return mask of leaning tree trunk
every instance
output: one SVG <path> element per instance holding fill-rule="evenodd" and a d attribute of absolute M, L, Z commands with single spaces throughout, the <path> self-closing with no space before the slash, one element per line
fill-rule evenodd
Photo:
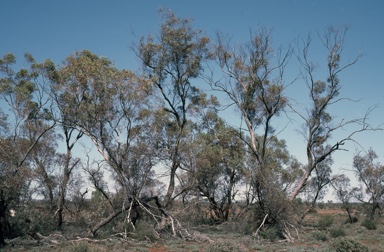
<path fill-rule="evenodd" d="M 128 205 L 123 208 L 119 209 L 121 210 L 116 211 L 111 214 L 106 218 L 102 220 L 93 227 L 90 230 L 90 234 L 91 232 L 92 236 L 96 236 L 96 232 L 101 228 L 112 221 L 115 218 L 119 215 L 124 211 L 128 210 L 130 207 L 129 203 Z"/>

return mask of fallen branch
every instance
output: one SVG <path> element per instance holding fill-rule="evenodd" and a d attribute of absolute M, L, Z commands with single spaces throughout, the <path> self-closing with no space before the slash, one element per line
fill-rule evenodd
<path fill-rule="evenodd" d="M 284 222 L 289 225 L 293 228 L 295 229 L 298 240 L 299 238 L 300 240 L 299 233 L 296 227 L 288 222 Z"/>
<path fill-rule="evenodd" d="M 266 214 L 261 224 L 252 236 L 255 237 L 259 236 L 258 235 L 259 230 L 263 227 L 268 216 L 268 214 Z"/>
<path fill-rule="evenodd" d="M 284 221 L 284 225 L 285 227 L 283 233 L 283 235 L 286 239 L 287 242 L 294 242 L 294 238 L 292 237 L 288 228 L 287 227 L 285 222 Z"/>
<path fill-rule="evenodd" d="M 124 206 L 123 208 L 119 210 L 114 212 L 111 214 L 106 218 L 102 220 L 92 228 L 90 230 L 90 234 L 91 232 L 92 236 L 95 236 L 97 231 L 102 227 L 112 221 L 113 219 L 124 211 L 129 209 L 130 206 L 128 205 L 129 206 Z"/>

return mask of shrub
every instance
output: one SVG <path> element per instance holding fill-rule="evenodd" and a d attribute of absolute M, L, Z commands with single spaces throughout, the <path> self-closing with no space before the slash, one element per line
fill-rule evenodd
<path fill-rule="evenodd" d="M 334 241 L 331 245 L 331 249 L 336 252 L 367 252 L 370 250 L 365 245 L 361 244 L 358 242 L 350 239 L 342 238 L 343 239 L 338 239 Z"/>
<path fill-rule="evenodd" d="M 341 236 L 345 236 L 346 234 L 344 229 L 340 228 L 333 228 L 335 229 L 330 229 L 329 232 L 330 232 L 330 236 L 333 238 L 336 238 Z"/>
<path fill-rule="evenodd" d="M 347 219 L 346 219 L 345 223 L 351 223 L 349 224 L 356 223 L 358 222 L 358 218 L 355 216 L 350 219 L 349 218 Z"/>
<path fill-rule="evenodd" d="M 318 241 L 323 241 L 323 242 L 328 240 L 328 237 L 326 233 L 324 232 L 314 232 L 312 235 L 314 239 L 316 239 Z"/>
<path fill-rule="evenodd" d="M 320 216 L 320 217 L 317 223 L 317 225 L 318 229 L 323 230 L 325 230 L 333 224 L 333 217 L 330 215 L 324 215 Z"/>
<path fill-rule="evenodd" d="M 144 221 L 139 221 L 136 226 L 135 232 L 133 234 L 129 234 L 133 236 L 134 236 L 135 239 L 142 240 L 148 240 L 148 239 L 152 242 L 156 241 L 159 238 L 152 228 L 150 224 Z"/>
<path fill-rule="evenodd" d="M 247 251 L 246 248 L 235 242 L 229 241 L 219 240 L 214 243 L 209 245 L 206 251 L 209 252 L 228 252 Z"/>
<path fill-rule="evenodd" d="M 373 220 L 369 219 L 365 219 L 362 223 L 361 225 L 365 227 L 369 230 L 376 230 L 377 228 L 376 224 Z"/>
<path fill-rule="evenodd" d="M 321 209 L 325 209 L 326 208 L 325 203 L 320 202 L 316 205 Z"/>
<path fill-rule="evenodd" d="M 87 243 L 79 243 L 75 245 L 73 245 L 73 246 L 70 250 L 70 251 L 75 252 L 86 252 L 90 251 L 90 250 Z"/>
<path fill-rule="evenodd" d="M 273 242 L 274 241 L 281 237 L 281 234 L 278 228 L 276 227 L 269 227 L 271 228 L 264 229 L 260 231 L 260 236 L 264 239 L 266 239 Z"/>

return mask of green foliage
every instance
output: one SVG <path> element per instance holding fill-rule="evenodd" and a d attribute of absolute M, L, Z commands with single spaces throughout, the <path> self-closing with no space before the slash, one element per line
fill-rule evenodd
<path fill-rule="evenodd" d="M 260 232 L 260 236 L 264 239 L 266 239 L 272 242 L 275 241 L 281 237 L 281 233 L 279 229 L 276 227 L 274 226 L 269 228 L 261 230 Z"/>
<path fill-rule="evenodd" d="M 318 220 L 317 224 L 317 228 L 321 230 L 325 230 L 330 227 L 333 223 L 333 217 L 330 215 L 321 215 L 319 219 Z"/>
<path fill-rule="evenodd" d="M 223 240 L 219 240 L 209 245 L 206 251 L 209 252 L 228 252 L 247 251 L 245 247 L 233 240 L 231 241 Z"/>
<path fill-rule="evenodd" d="M 136 229 L 134 235 L 135 236 L 134 238 L 141 240 L 148 240 L 148 239 L 152 242 L 156 241 L 159 238 L 155 232 L 150 224 L 144 221 L 141 221 L 136 224 Z"/>
<path fill-rule="evenodd" d="M 345 236 L 346 234 L 345 230 L 341 228 L 334 228 L 329 230 L 330 235 L 332 238 L 336 238 L 341 236 Z"/>
<path fill-rule="evenodd" d="M 351 219 L 349 218 L 345 220 L 345 223 L 352 223 L 350 224 L 354 223 L 357 223 L 358 222 L 358 218 L 356 216 L 352 216 L 354 217 L 351 217 Z"/>
<path fill-rule="evenodd" d="M 354 156 L 353 166 L 356 173 L 357 179 L 365 186 L 365 190 L 359 192 L 357 197 L 362 201 L 364 196 L 364 191 L 367 195 L 371 202 L 366 202 L 366 206 L 368 207 L 368 217 L 373 218 L 376 212 L 379 208 L 379 203 L 380 199 L 384 196 L 383 183 L 384 185 L 384 165 L 383 165 L 376 161 L 378 157 L 374 150 L 370 149 L 366 155 L 362 156 L 358 154 Z"/>
<path fill-rule="evenodd" d="M 318 232 L 316 232 L 312 233 L 313 238 L 318 241 L 327 241 L 328 239 L 328 237 L 326 233 L 322 231 Z"/>
<path fill-rule="evenodd" d="M 367 252 L 370 250 L 365 245 L 361 244 L 358 242 L 357 241 L 345 238 L 341 238 L 334 241 L 331 245 L 331 247 L 332 251 L 339 252 Z"/>
<path fill-rule="evenodd" d="M 360 224 L 369 230 L 376 230 L 377 228 L 375 221 L 367 218 L 368 219 L 366 219 Z"/>

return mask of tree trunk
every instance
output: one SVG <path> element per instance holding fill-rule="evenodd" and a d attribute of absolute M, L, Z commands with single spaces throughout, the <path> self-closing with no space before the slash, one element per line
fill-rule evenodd
<path fill-rule="evenodd" d="M 62 182 L 61 189 L 59 193 L 59 196 L 57 205 L 57 209 L 55 215 L 57 215 L 57 227 L 60 229 L 62 227 L 63 219 L 63 214 L 65 199 L 67 185 L 69 178 L 69 174 L 66 172 L 64 172 L 64 177 Z"/>
<path fill-rule="evenodd" d="M 5 245 L 5 236 L 4 232 L 6 225 L 6 216 L 7 206 L 2 198 L 1 200 L 0 198 L 0 248 Z"/>
<path fill-rule="evenodd" d="M 294 200 L 299 193 L 300 191 L 305 185 L 309 177 L 310 172 L 307 170 L 306 170 L 304 175 L 303 176 L 297 184 L 292 192 L 289 196 L 289 198 L 291 201 Z"/>
<path fill-rule="evenodd" d="M 349 207 L 344 208 L 346 209 L 348 215 L 349 221 L 351 224 L 354 222 L 352 217 L 351 212 L 349 208 Z"/>
<path fill-rule="evenodd" d="M 373 220 L 374 218 L 374 214 L 375 216 L 376 209 L 380 209 L 379 203 L 375 201 L 372 203 L 372 209 L 370 215 L 370 219 Z"/>
<path fill-rule="evenodd" d="M 164 199 L 164 206 L 166 207 L 170 204 L 172 200 L 172 196 L 174 191 L 175 185 L 175 178 L 177 166 L 175 165 L 173 165 L 172 169 L 171 167 L 170 180 L 167 192 Z"/>
<path fill-rule="evenodd" d="M 180 126 L 179 133 L 177 137 L 177 141 L 175 146 L 174 149 L 172 160 L 172 165 L 170 175 L 170 180 L 167 192 L 165 196 L 164 203 L 164 207 L 166 207 L 171 203 L 174 190 L 175 186 L 175 182 L 176 172 L 180 165 L 179 156 L 179 149 L 182 135 L 185 124 L 186 123 L 182 123 Z"/>
<path fill-rule="evenodd" d="M 92 236 L 95 236 L 97 231 L 104 226 L 109 223 L 116 217 L 124 211 L 128 210 L 130 208 L 130 204 L 127 204 L 125 207 L 119 210 L 114 212 L 111 214 L 106 218 L 102 220 L 92 228 L 91 227 L 90 233 L 91 231 Z"/>

